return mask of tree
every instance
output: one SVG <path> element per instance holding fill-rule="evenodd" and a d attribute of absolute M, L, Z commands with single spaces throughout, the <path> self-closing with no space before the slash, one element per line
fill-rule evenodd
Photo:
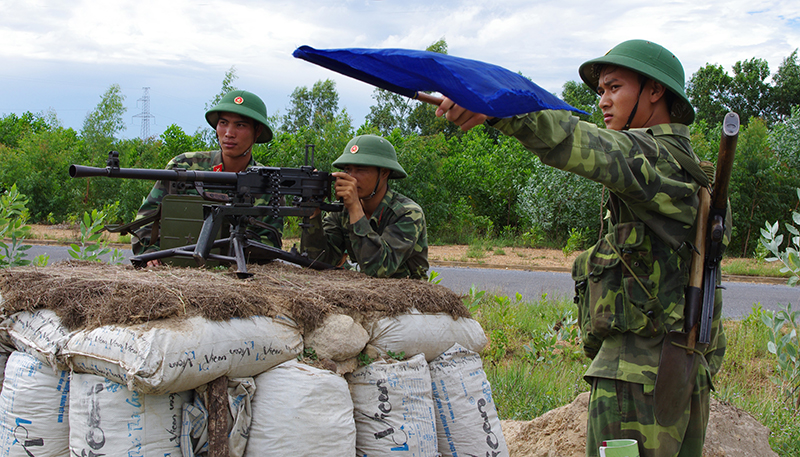
<path fill-rule="evenodd" d="M 800 176 L 797 172 L 800 168 L 800 106 L 792 106 L 791 117 L 773 127 L 769 134 L 769 143 L 773 149 L 778 163 L 778 172 L 787 186 L 796 188 L 800 186 Z"/>
<path fill-rule="evenodd" d="M 800 105 L 800 67 L 797 62 L 798 56 L 798 51 L 796 48 L 782 63 L 778 70 L 773 76 L 773 88 L 772 92 L 774 115 L 777 120 L 785 120 L 793 115 L 793 108 Z"/>
<path fill-rule="evenodd" d="M 598 94 L 582 82 L 568 81 L 563 86 L 561 98 L 570 105 L 576 108 L 586 111 L 590 115 L 578 114 L 581 119 L 595 124 L 601 128 L 605 128 L 602 112 L 598 106 L 599 100 Z"/>
<path fill-rule="evenodd" d="M 452 192 L 448 183 L 442 176 L 442 165 L 448 151 L 446 139 L 441 133 L 433 135 L 424 136 L 414 135 L 403 136 L 396 130 L 386 138 L 393 144 L 397 152 L 398 160 L 408 174 L 407 178 L 391 181 L 391 188 L 410 198 L 416 202 L 423 208 L 428 228 L 429 240 L 442 232 L 441 228 L 451 221 L 461 216 L 453 211 L 449 203 L 450 197 Z M 360 133 L 378 133 L 365 131 Z"/>
<path fill-rule="evenodd" d="M 287 113 L 283 117 L 283 123 L 281 128 L 284 132 L 295 133 L 304 128 L 319 130 L 324 124 L 334 119 L 339 111 L 339 97 L 334 81 L 328 79 L 317 81 L 310 90 L 305 87 L 297 87 L 290 96 L 290 105 L 287 109 Z"/>
<path fill-rule="evenodd" d="M 733 67 L 733 76 L 728 75 L 721 66 L 708 64 L 692 76 L 687 86 L 687 94 L 697 113 L 697 119 L 705 121 L 710 128 L 721 122 L 728 110 L 739 114 L 743 126 L 748 124 L 751 118 L 762 118 L 769 126 L 791 116 L 791 107 L 800 103 L 800 67 L 797 63 L 797 50 L 794 50 L 784 61 L 772 78 L 772 83 L 768 82 L 770 75 L 768 62 L 762 59 L 756 58 L 737 62 Z"/>
<path fill-rule="evenodd" d="M 726 73 L 722 66 L 707 64 L 694 73 L 687 85 L 687 95 L 696 112 L 696 121 L 704 121 L 707 125 L 712 126 L 719 124 L 730 109 L 729 104 L 732 78 Z"/>
<path fill-rule="evenodd" d="M 105 152 L 114 141 L 117 134 L 125 129 L 125 124 L 123 116 L 127 109 L 123 106 L 125 98 L 118 84 L 112 84 L 103 95 L 95 109 L 86 115 L 81 133 L 89 153 L 89 158 L 93 158 L 95 153 L 99 151 Z"/>
<path fill-rule="evenodd" d="M 765 121 L 759 118 L 753 118 L 750 123 L 740 131 L 730 185 L 730 199 L 734 222 L 732 240 L 728 248 L 730 253 L 745 256 L 750 255 L 757 244 L 762 221 L 775 219 L 777 214 L 782 221 L 782 215 L 788 214 L 792 188 L 788 186 L 780 165 L 768 141 L 768 130 Z"/>
<path fill-rule="evenodd" d="M 586 230 L 586 239 L 597 240 L 603 220 L 603 208 L 601 200 L 603 193 L 603 186 L 586 178 L 544 164 L 537 160 L 533 164 L 532 173 L 527 183 L 520 188 L 519 203 L 520 213 L 529 226 L 541 229 L 548 241 L 558 245 L 563 245 L 569 237 L 572 230 Z"/>
<path fill-rule="evenodd" d="M 118 84 L 112 84 L 104 94 L 95 109 L 86 116 L 81 133 L 84 145 L 81 163 L 97 166 L 105 163 L 108 151 L 112 150 L 116 140 L 115 136 L 125 128 L 123 117 L 126 110 L 123 103 L 125 99 Z M 91 189 L 93 179 L 86 179 L 83 201 L 86 205 L 92 198 Z"/>
<path fill-rule="evenodd" d="M 448 141 L 448 156 L 442 166 L 444 178 L 453 192 L 454 201 L 462 197 L 470 202 L 475 215 L 489 217 L 493 226 L 499 228 L 518 228 L 523 220 L 520 215 L 518 205 L 520 191 L 528 182 L 538 158 L 529 152 L 514 138 L 502 135 L 495 140 L 486 126 L 479 126 L 470 130 L 460 137 L 452 138 Z"/>
<path fill-rule="evenodd" d="M 159 137 L 162 143 L 164 151 L 159 155 L 167 160 L 163 163 L 159 162 L 161 167 L 169 160 L 175 156 L 182 153 L 193 151 L 204 150 L 207 146 L 198 134 L 191 136 L 187 134 L 176 124 L 172 124 L 166 128 Z"/>
<path fill-rule="evenodd" d="M 74 130 L 57 127 L 36 133 L 25 135 L 20 141 L 19 148 L 10 148 L 0 145 L 0 160 L 4 164 L 0 169 L 0 188 L 9 189 L 15 184 L 21 193 L 28 198 L 28 210 L 33 221 L 46 221 L 51 213 L 56 220 L 61 221 L 80 207 L 80 197 L 87 184 L 68 177 L 67 171 L 70 164 L 75 163 L 81 149 L 81 142 Z"/>
<path fill-rule="evenodd" d="M 750 119 L 757 117 L 763 119 L 769 123 L 774 119 L 771 109 L 772 98 L 770 94 L 770 87 L 766 81 L 770 75 L 768 62 L 762 59 L 752 58 L 753 59 L 737 62 L 733 68 L 734 74 L 731 83 L 729 107 L 733 111 L 738 113 L 744 124 L 749 123 Z"/>
<path fill-rule="evenodd" d="M 238 78 L 235 66 L 231 66 L 229 70 L 225 72 L 224 78 L 223 78 L 220 92 L 213 97 L 209 102 L 205 104 L 205 111 L 207 111 L 218 104 L 225 95 L 238 88 L 232 83 Z M 210 148 L 216 147 L 217 143 L 216 130 L 209 127 L 201 127 L 195 133 L 195 137 L 200 138 L 203 144 Z M 200 149 L 207 149 L 205 147 Z"/>
<path fill-rule="evenodd" d="M 370 106 L 370 112 L 365 116 L 365 121 L 376 128 L 381 136 L 388 136 L 394 129 L 398 129 L 404 134 L 409 134 L 409 128 L 405 122 L 411 111 L 411 99 L 382 89 L 377 88 L 373 91 L 372 98 L 376 101 L 375 105 Z"/>
<path fill-rule="evenodd" d="M 58 126 L 58 122 L 53 115 L 50 122 L 45 116 L 40 113 L 32 113 L 27 111 L 20 116 L 13 113 L 0 118 L 0 143 L 12 148 L 18 147 L 22 138 L 26 135 L 32 133 L 38 133 L 49 129 Z M 52 121 L 56 125 L 51 125 Z"/>
<path fill-rule="evenodd" d="M 229 70 L 225 72 L 220 92 L 213 97 L 209 102 L 205 104 L 205 110 L 207 111 L 218 104 L 222 99 L 225 95 L 234 90 L 237 90 L 237 88 L 233 83 L 238 77 L 236 74 L 236 70 L 235 66 L 231 66 Z"/>
<path fill-rule="evenodd" d="M 269 144 L 256 144 L 253 149 L 253 157 L 259 162 L 267 166 L 275 166 L 298 167 L 305 164 L 305 155 L 306 145 L 314 145 L 314 166 L 323 171 L 331 171 L 331 164 L 342 152 L 346 144 L 353 136 L 352 118 L 343 110 L 317 128 L 301 128 L 298 132 L 292 133 L 280 130 Z"/>

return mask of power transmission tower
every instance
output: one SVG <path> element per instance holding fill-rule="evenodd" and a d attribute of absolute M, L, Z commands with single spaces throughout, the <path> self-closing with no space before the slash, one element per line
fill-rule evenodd
<path fill-rule="evenodd" d="M 156 117 L 150 114 L 150 104 L 149 87 L 143 87 L 144 91 L 144 96 L 136 101 L 138 102 L 142 102 L 142 113 L 132 116 L 135 118 L 141 118 L 141 133 L 140 135 L 142 140 L 145 140 L 150 137 L 150 119 L 154 119 Z"/>

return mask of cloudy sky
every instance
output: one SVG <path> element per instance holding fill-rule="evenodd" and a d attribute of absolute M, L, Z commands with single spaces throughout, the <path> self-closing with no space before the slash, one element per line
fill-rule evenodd
<path fill-rule="evenodd" d="M 352 47 L 424 49 L 439 39 L 446 39 L 451 55 L 489 62 L 525 74 L 545 89 L 559 94 L 565 81 L 578 80 L 577 68 L 583 61 L 602 55 L 619 42 L 633 38 L 650 39 L 668 48 L 682 60 L 687 78 L 707 63 L 722 65 L 730 74 L 735 62 L 756 57 L 768 60 L 772 73 L 800 43 L 800 2 L 781 0 L 711 0 L 644 2 L 639 1 L 551 0 L 460 1 L 428 0 L 113 0 L 27 0 L 22 2 L 0 1 L 0 114 L 54 111 L 64 126 L 79 130 L 87 113 L 95 107 L 111 84 L 119 84 L 125 96 L 127 130 L 122 136 L 129 139 L 141 134 L 144 88 L 149 86 L 151 135 L 157 135 L 173 123 L 191 134 L 204 124 L 204 105 L 219 92 L 226 70 L 236 67 L 236 87 L 257 93 L 266 101 L 270 113 L 285 113 L 291 92 L 298 86 L 310 87 L 318 80 L 329 78 L 336 82 L 341 104 L 360 126 L 372 103 L 372 87 L 292 57 L 292 51 L 303 44 L 319 49 Z"/>

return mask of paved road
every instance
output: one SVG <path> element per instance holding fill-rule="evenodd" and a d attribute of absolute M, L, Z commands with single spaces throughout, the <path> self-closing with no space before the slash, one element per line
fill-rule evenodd
<path fill-rule="evenodd" d="M 435 266 L 431 269 L 440 274 L 441 284 L 460 294 L 466 294 L 473 284 L 480 290 L 486 290 L 500 295 L 515 296 L 518 292 L 527 301 L 538 301 L 544 293 L 553 298 L 563 297 L 571 299 L 574 294 L 574 285 L 569 273 L 491 269 L 444 266 Z M 791 302 L 795 309 L 800 302 L 800 287 L 792 288 L 782 284 L 760 284 L 743 282 L 723 281 L 723 295 L 724 305 L 723 312 L 726 317 L 737 319 L 749 314 L 754 304 L 759 302 L 765 309 L 776 310 Z M 42 246 L 37 245 L 27 251 L 29 260 L 40 254 L 49 254 L 51 262 L 68 259 L 68 247 L 52 245 Z M 131 255 L 130 250 L 124 250 L 126 257 Z"/>
<path fill-rule="evenodd" d="M 565 297 L 571 299 L 574 295 L 574 284 L 569 273 L 560 273 L 532 271 L 502 270 L 441 266 L 435 266 L 431 269 L 440 274 L 441 284 L 458 293 L 467 293 L 473 283 L 478 290 L 486 290 L 501 295 L 515 296 L 519 292 L 526 300 L 537 301 L 545 292 L 551 297 Z M 783 284 L 760 284 L 744 282 L 723 281 L 723 316 L 738 319 L 750 313 L 754 303 L 761 303 L 764 309 L 775 310 L 782 308 L 790 302 L 795 310 L 800 302 L 800 287 L 793 288 Z"/>

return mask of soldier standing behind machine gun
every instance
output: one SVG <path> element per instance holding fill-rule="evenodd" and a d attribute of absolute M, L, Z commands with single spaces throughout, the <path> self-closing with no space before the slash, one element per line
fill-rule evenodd
<path fill-rule="evenodd" d="M 166 169 L 183 168 L 187 170 L 239 172 L 254 166 L 263 166 L 255 161 L 252 156 L 252 148 L 255 143 L 268 143 L 272 138 L 273 134 L 268 124 L 266 105 L 256 94 L 242 90 L 234 90 L 225 95 L 219 103 L 206 112 L 205 117 L 210 126 L 215 129 L 220 148 L 214 151 L 186 152 L 175 157 L 167 164 Z M 143 202 L 137 213 L 136 220 L 151 217 L 159 211 L 161 202 L 166 194 L 173 193 L 192 195 L 199 195 L 193 187 L 177 188 L 166 181 L 158 181 Z M 157 221 L 136 230 L 132 238 L 132 252 L 137 255 L 160 250 Z M 261 221 L 265 223 L 258 229 L 256 234 L 262 243 L 281 249 L 283 221 L 281 217 L 266 216 Z M 161 260 L 155 259 L 147 262 L 147 266 L 161 265 Z M 256 206 L 267 202 L 256 200 Z"/>

